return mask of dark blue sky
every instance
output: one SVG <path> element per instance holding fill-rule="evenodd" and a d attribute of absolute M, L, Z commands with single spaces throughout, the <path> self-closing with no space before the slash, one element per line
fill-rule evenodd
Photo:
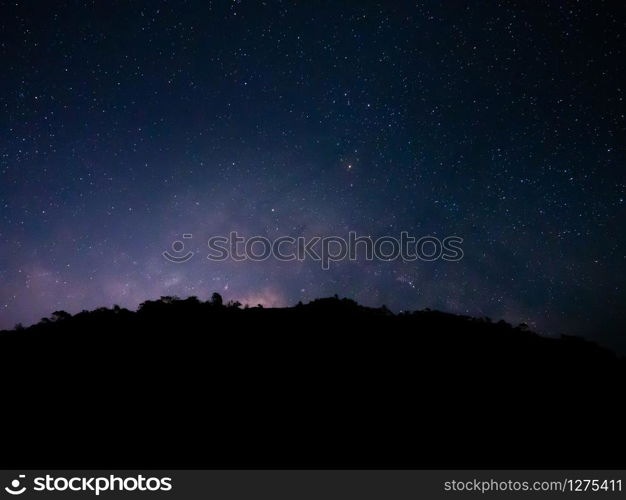
<path fill-rule="evenodd" d="M 145 299 L 168 295 L 208 297 L 214 291 L 243 302 L 285 305 L 335 293 L 396 310 L 428 307 L 527 324 L 544 333 L 576 332 L 624 348 L 626 255 L 625 240 L 625 19 L 623 2 L 291 2 L 242 0 L 226 2 L 10 2 L 1 6 L 0 156 L 0 327 L 31 323 L 57 309 L 76 310 L 118 304 L 132 308 Z M 210 262 L 204 259 L 206 238 L 234 230 L 250 235 L 346 235 L 351 230 L 375 236 L 409 234 L 464 237 L 462 262 L 342 262 L 325 272 L 317 262 Z M 198 257 L 182 266 L 166 262 L 160 254 L 185 232 Z"/>

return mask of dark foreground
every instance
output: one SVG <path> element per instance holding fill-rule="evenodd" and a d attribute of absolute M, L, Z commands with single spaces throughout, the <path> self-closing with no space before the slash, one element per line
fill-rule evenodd
<path fill-rule="evenodd" d="M 221 305 L 217 297 L 215 303 L 168 299 L 143 304 L 138 313 L 120 309 L 101 309 L 71 317 L 61 312 L 31 328 L 0 334 L 0 372 L 3 388 L 1 466 L 15 468 L 243 468 L 622 468 L 626 466 L 624 391 L 626 375 L 625 361 L 592 343 L 571 337 L 551 339 L 509 325 L 427 311 L 394 316 L 385 309 L 366 309 L 349 300 L 325 299 L 286 309 L 241 308 Z"/>

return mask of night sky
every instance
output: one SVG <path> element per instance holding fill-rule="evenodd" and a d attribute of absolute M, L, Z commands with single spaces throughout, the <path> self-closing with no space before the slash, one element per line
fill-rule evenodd
<path fill-rule="evenodd" d="M 475 2 L 241 1 L 54 2 L 3 2 L 0 12 L 0 329 L 31 323 L 59 308 L 71 312 L 116 304 L 134 309 L 141 301 L 165 295 L 209 297 L 213 291 L 251 305 L 289 305 L 336 293 L 373 306 L 387 305 L 391 310 L 430 308 L 521 323 L 546 334 L 574 333 L 626 350 L 626 282 L 625 55 L 626 17 L 622 1 Z M 462 236 L 464 256 L 461 262 L 341 262 L 324 271 L 318 262 L 212 262 L 206 259 L 206 238 L 232 231 L 251 236 L 373 235 Z M 189 263 L 176 265 L 160 255 L 185 233 L 194 234 L 184 245 L 197 253 Z"/>

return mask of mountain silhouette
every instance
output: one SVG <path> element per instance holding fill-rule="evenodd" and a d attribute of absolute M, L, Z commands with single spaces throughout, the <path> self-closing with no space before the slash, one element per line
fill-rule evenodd
<path fill-rule="evenodd" d="M 4 388 L 2 455 L 5 467 L 160 468 L 298 467 L 455 468 L 610 468 L 626 466 L 623 396 L 626 362 L 607 349 L 579 337 L 541 337 L 524 326 L 427 310 L 394 314 L 385 307 L 369 308 L 336 296 L 284 308 L 243 307 L 238 303 L 225 303 L 217 292 L 209 299 L 166 297 L 142 303 L 136 312 L 118 306 L 71 314 L 60 310 L 33 326 L 0 332 L 0 373 Z"/>

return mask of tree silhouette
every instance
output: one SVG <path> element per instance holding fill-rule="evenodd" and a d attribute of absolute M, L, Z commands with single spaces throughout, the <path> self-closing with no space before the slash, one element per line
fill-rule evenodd
<path fill-rule="evenodd" d="M 211 297 L 211 304 L 216 307 L 222 307 L 223 305 L 223 301 L 222 297 L 219 293 L 215 292 L 214 292 Z"/>
<path fill-rule="evenodd" d="M 410 468 L 438 465 L 521 467 L 603 465 L 590 459 L 604 460 L 613 467 L 624 465 L 626 412 L 619 397 L 626 382 L 625 360 L 597 344 L 573 336 L 542 337 L 523 327 L 426 309 L 395 314 L 386 307 L 367 308 L 350 299 L 335 296 L 284 308 L 242 307 L 237 301 L 224 305 L 222 297 L 215 292 L 208 301 L 170 296 L 142 302 L 136 312 L 116 306 L 71 314 L 59 310 L 32 327 L 0 332 L 0 374 L 12 410 L 4 414 L 3 454 L 17 458 L 35 450 L 39 457 L 54 449 L 55 456 L 113 457 L 128 456 L 136 463 L 150 463 L 151 458 L 193 457 L 208 468 L 245 456 L 259 456 L 256 466 L 274 465 L 287 456 L 290 466 L 327 463 L 330 449 L 341 461 L 337 464 L 354 466 L 369 458 L 377 467 L 401 464 Z M 50 429 L 64 441 L 44 448 L 39 443 L 50 443 Z M 38 415 L 38 426 L 27 425 L 31 415 Z M 207 456 L 218 457 L 220 462 L 206 463 Z"/>

